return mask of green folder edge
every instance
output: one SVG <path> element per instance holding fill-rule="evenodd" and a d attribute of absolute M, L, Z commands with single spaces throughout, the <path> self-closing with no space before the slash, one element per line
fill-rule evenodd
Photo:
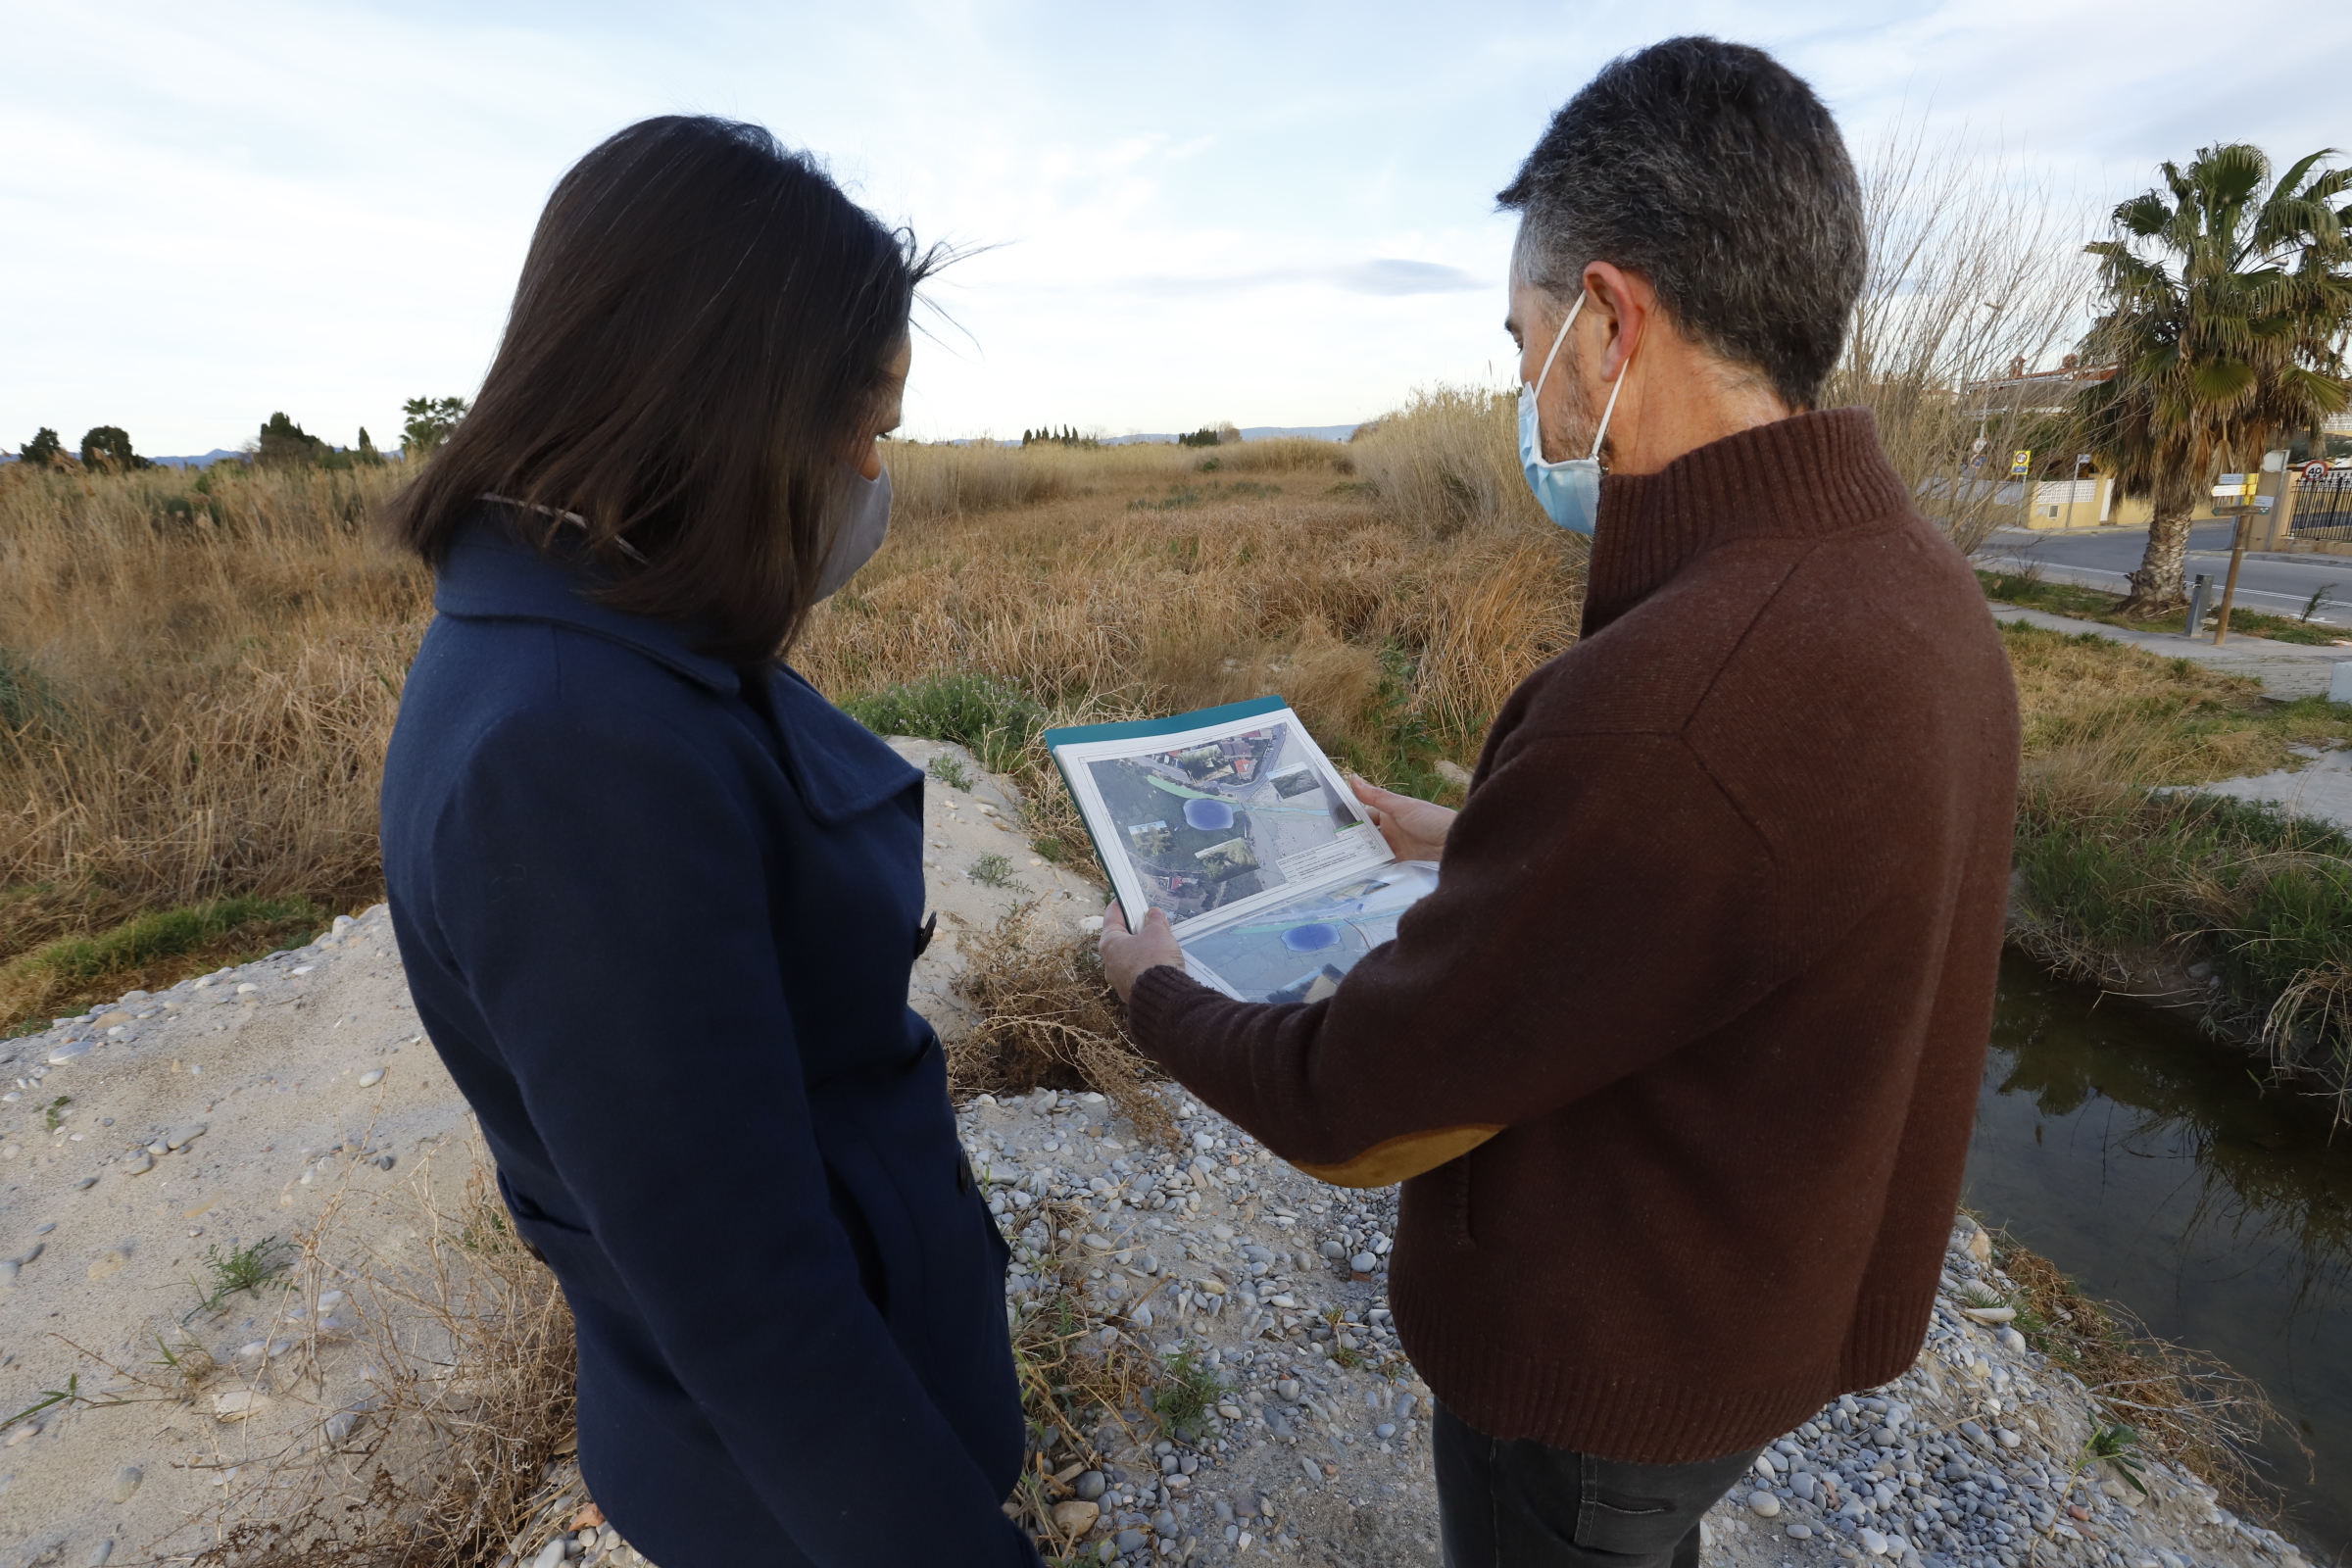
<path fill-rule="evenodd" d="M 1268 714 L 1288 709 L 1287 699 L 1276 695 L 1160 718 L 1050 728 L 1040 735 L 1075 803 L 1078 796 L 1060 751 L 1063 746 L 1100 741 L 1146 738 Z M 1100 863 L 1116 896 L 1116 881 L 1093 825 L 1082 810 L 1081 817 Z M 1147 910 L 1127 909 L 1121 901 L 1121 908 L 1131 928 L 1140 923 Z"/>

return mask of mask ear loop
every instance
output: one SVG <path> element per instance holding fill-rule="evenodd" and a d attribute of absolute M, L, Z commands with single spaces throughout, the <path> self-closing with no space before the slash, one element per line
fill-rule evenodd
<path fill-rule="evenodd" d="M 1548 372 L 1570 328 L 1581 310 L 1587 296 L 1581 291 L 1558 331 L 1539 374 L 1539 378 L 1535 386 L 1535 393 L 1539 398 L 1547 378 Z"/>
<path fill-rule="evenodd" d="M 1602 419 L 1599 424 L 1592 447 L 1587 461 L 1596 463 L 1615 404 L 1630 373 L 1632 354 L 1628 359 L 1612 386 L 1612 390 L 1605 406 Z M 1638 343 L 1633 354 L 1638 354 Z"/>

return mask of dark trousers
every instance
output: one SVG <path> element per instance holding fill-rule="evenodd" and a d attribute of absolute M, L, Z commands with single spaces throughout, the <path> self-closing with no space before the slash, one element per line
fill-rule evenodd
<path fill-rule="evenodd" d="M 1688 1464 L 1648 1465 L 1599 1458 L 1525 1440 L 1496 1440 L 1476 1432 L 1441 1402 L 1434 1414 L 1433 1438 L 1445 1568 L 1697 1568 L 1700 1517 L 1750 1469 L 1756 1450 Z"/>

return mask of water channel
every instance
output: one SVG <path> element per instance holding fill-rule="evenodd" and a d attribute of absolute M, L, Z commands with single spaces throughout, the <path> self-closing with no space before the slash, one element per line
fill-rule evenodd
<path fill-rule="evenodd" d="M 2282 1435 L 2269 1441 L 2269 1474 L 2287 1494 L 2282 1528 L 2322 1559 L 2352 1563 L 2352 1126 L 2335 1128 L 2320 1102 L 2255 1082 L 2248 1057 L 2204 1037 L 2177 1016 L 2058 980 L 2015 954 L 2004 961 L 1998 1009 L 1963 1198 L 1977 1214 L 2053 1261 L 2091 1298 L 2123 1302 L 2161 1338 L 2212 1353 L 2262 1385 L 2317 1457 L 2307 1462 Z"/>

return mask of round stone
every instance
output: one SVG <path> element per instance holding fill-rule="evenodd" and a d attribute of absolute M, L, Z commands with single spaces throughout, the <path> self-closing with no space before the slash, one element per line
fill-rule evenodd
<path fill-rule="evenodd" d="M 1792 1539 L 1803 1540 L 1810 1539 L 1813 1534 L 1812 1527 L 1802 1523 L 1792 1523 L 1786 1528 L 1786 1534 Z"/>
<path fill-rule="evenodd" d="M 1779 1499 L 1771 1492 L 1759 1490 L 1752 1493 L 1747 1499 L 1747 1505 L 1752 1512 L 1763 1518 L 1777 1517 L 1782 1511 Z"/>
<path fill-rule="evenodd" d="M 1106 1478 L 1100 1471 L 1087 1471 L 1077 1479 L 1074 1490 L 1078 1498 L 1092 1503 L 1099 1501 L 1106 1489 Z"/>

